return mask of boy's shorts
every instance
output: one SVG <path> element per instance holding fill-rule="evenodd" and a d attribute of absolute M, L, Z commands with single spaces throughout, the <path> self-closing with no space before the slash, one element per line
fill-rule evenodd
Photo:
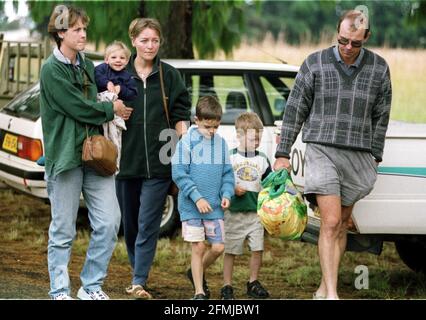
<path fill-rule="evenodd" d="M 182 236 L 184 241 L 193 242 L 201 242 L 205 240 L 212 244 L 220 243 L 224 243 L 224 234 L 225 236 L 224 227 L 224 220 L 222 219 L 207 220 L 203 219 L 191 219 L 189 220 L 182 221 Z"/>
<path fill-rule="evenodd" d="M 251 251 L 263 251 L 264 247 L 264 229 L 256 212 L 244 212 L 246 213 L 238 212 L 230 213 L 229 211 L 225 211 L 225 253 L 235 255 L 239 255 L 243 254 L 243 248 L 245 239 L 248 239 L 248 245 Z"/>
<path fill-rule="evenodd" d="M 350 206 L 370 193 L 374 186 L 377 176 L 377 165 L 373 157 L 369 152 L 352 150 L 317 144 L 309 143 L 306 145 L 305 160 L 305 184 L 304 193 L 309 201 L 317 206 L 315 194 L 326 195 L 337 195 L 341 197 L 341 206 Z"/>

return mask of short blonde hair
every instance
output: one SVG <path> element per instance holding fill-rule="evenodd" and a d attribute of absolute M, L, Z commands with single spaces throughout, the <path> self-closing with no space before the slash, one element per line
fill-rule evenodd
<path fill-rule="evenodd" d="M 253 129 L 257 131 L 255 132 L 261 132 L 263 129 L 263 125 L 261 120 L 257 114 L 253 112 L 242 112 L 235 121 L 235 127 L 237 132 L 241 132 L 247 133 L 248 130 Z"/>
<path fill-rule="evenodd" d="M 106 47 L 105 52 L 104 58 L 107 59 L 111 53 L 117 50 L 123 50 L 128 61 L 131 55 L 131 51 L 128 48 L 123 42 L 119 41 L 114 41 Z"/>
<path fill-rule="evenodd" d="M 130 23 L 129 27 L 129 31 L 128 31 L 130 39 L 132 40 L 138 37 L 138 36 L 143 30 L 147 28 L 152 29 L 156 31 L 160 39 L 160 42 L 162 42 L 162 35 L 161 26 L 157 19 L 151 18 L 136 18 Z"/>

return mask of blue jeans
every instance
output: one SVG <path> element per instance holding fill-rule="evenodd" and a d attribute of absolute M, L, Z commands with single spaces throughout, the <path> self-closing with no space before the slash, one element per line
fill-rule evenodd
<path fill-rule="evenodd" d="M 145 285 L 148 277 L 149 273 L 155 254 L 162 216 L 167 193 L 171 180 L 155 178 L 149 179 L 136 178 L 134 179 L 116 179 L 116 185 L 117 195 L 122 213 L 124 235 L 129 259 L 133 272 L 132 284 Z"/>
<path fill-rule="evenodd" d="M 50 279 L 50 290 L 49 294 L 53 297 L 61 293 L 71 294 L 70 281 L 68 273 L 68 265 L 72 248 L 72 244 L 76 234 L 76 222 L 80 199 L 80 195 L 82 192 L 88 209 L 90 224 L 92 229 L 89 246 L 87 251 L 86 258 L 80 277 L 83 287 L 88 290 L 93 291 L 99 290 L 107 273 L 107 268 L 117 240 L 117 235 L 120 223 L 120 211 L 115 192 L 114 176 L 106 177 L 99 176 L 94 170 L 86 167 L 79 167 L 61 173 L 55 176 L 46 176 L 48 194 L 51 204 L 51 221 L 49 229 L 48 254 L 48 267 Z"/>

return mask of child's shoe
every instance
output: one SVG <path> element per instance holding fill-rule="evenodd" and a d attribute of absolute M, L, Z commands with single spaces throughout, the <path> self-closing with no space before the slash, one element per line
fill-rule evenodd
<path fill-rule="evenodd" d="M 207 282 L 203 274 L 203 290 L 207 299 L 211 298 L 210 297 L 210 292 L 208 287 Z M 191 283 L 195 291 L 195 287 L 192 275 L 192 271 L 191 268 L 187 270 L 186 275 L 189 280 Z"/>
<path fill-rule="evenodd" d="M 233 287 L 230 285 L 225 285 L 225 286 L 221 288 L 221 299 L 224 300 L 233 300 L 235 299 L 233 291 Z"/>
<path fill-rule="evenodd" d="M 252 282 L 247 282 L 247 295 L 250 297 L 257 299 L 264 299 L 269 297 L 269 293 L 268 292 L 261 284 L 258 280 L 256 280 Z"/>

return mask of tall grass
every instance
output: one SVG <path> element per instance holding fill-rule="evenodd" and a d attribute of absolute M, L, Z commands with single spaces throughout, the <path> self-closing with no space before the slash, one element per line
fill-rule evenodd
<path fill-rule="evenodd" d="M 422 49 L 401 49 L 379 48 L 370 48 L 367 43 L 366 47 L 381 56 L 386 60 L 390 67 L 393 90 L 393 97 L 391 113 L 391 119 L 419 123 L 426 123 L 426 50 Z M 232 60 L 248 61 L 271 62 L 280 63 L 278 58 L 292 65 L 300 65 L 309 54 L 327 47 L 332 43 L 325 43 L 317 45 L 309 45 L 293 46 L 280 42 L 276 42 L 272 41 L 271 36 L 267 35 L 262 43 L 250 44 L 243 42 L 241 46 L 233 51 Z M 219 59 L 225 59 L 224 54 L 219 54 L 214 58 Z"/>

